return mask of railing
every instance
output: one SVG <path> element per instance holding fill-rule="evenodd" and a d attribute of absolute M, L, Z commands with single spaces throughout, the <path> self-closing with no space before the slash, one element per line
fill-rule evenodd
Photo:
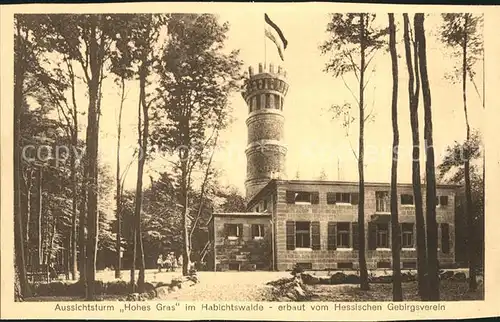
<path fill-rule="evenodd" d="M 212 242 L 211 240 L 207 242 L 204 247 L 200 253 L 200 260 L 202 263 L 205 257 L 208 253 L 210 250 L 210 246 L 212 245 L 213 241 Z"/>

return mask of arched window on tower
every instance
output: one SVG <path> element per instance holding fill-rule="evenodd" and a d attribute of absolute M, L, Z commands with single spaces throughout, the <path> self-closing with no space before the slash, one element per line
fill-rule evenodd
<path fill-rule="evenodd" d="M 273 108 L 274 108 L 279 110 L 280 108 L 281 103 L 280 96 L 278 94 L 274 94 L 274 104 Z"/>
<path fill-rule="evenodd" d="M 271 94 L 265 94 L 266 98 L 266 102 L 265 107 L 266 109 L 271 108 Z"/>
<path fill-rule="evenodd" d="M 260 95 L 257 95 L 253 97 L 256 99 L 256 105 L 254 110 L 259 110 L 261 107 L 261 102 Z"/>

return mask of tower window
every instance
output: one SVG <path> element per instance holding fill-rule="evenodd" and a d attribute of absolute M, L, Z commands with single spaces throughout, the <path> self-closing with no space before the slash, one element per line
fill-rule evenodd
<path fill-rule="evenodd" d="M 256 105 L 254 110 L 259 110 L 261 107 L 261 102 L 260 95 L 256 95 L 258 96 L 255 96 L 256 101 Z"/>
<path fill-rule="evenodd" d="M 278 109 L 280 109 L 281 104 L 280 100 L 280 96 L 276 94 L 274 94 L 274 104 L 273 108 Z"/>
<path fill-rule="evenodd" d="M 265 97 L 266 97 L 266 101 L 265 108 L 271 108 L 271 94 L 266 94 Z"/>

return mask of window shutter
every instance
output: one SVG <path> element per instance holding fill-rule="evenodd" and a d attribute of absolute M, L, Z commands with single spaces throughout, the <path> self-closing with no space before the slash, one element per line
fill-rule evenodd
<path fill-rule="evenodd" d="M 357 222 L 353 222 L 352 225 L 352 236 L 353 246 L 353 250 L 359 250 L 359 239 L 358 224 Z"/>
<path fill-rule="evenodd" d="M 312 192 L 311 195 L 311 204 L 319 204 L 319 192 L 315 191 L 317 192 Z"/>
<path fill-rule="evenodd" d="M 449 224 L 447 223 L 441 223 L 441 248 L 442 252 L 446 254 L 450 252 L 450 243 Z"/>
<path fill-rule="evenodd" d="M 256 224 L 252 225 L 252 237 L 258 236 L 258 225 L 254 225 Z"/>
<path fill-rule="evenodd" d="M 368 225 L 368 249 L 371 250 L 375 250 L 377 245 L 376 238 L 377 228 L 376 223 L 372 222 L 369 222 Z"/>
<path fill-rule="evenodd" d="M 358 205 L 359 203 L 359 193 L 351 193 L 351 204 L 354 205 Z"/>
<path fill-rule="evenodd" d="M 332 192 L 327 192 L 327 204 L 335 204 L 336 202 L 336 193 Z"/>
<path fill-rule="evenodd" d="M 342 199 L 341 195 L 343 195 L 339 192 L 335 193 L 335 199 L 339 201 L 340 203 Z"/>
<path fill-rule="evenodd" d="M 404 248 L 403 247 L 403 224 L 401 223 L 399 223 L 399 235 L 400 245 L 400 249 Z"/>
<path fill-rule="evenodd" d="M 295 222 L 293 221 L 287 221 L 286 224 L 286 249 L 289 250 L 294 250 L 295 248 Z"/>
<path fill-rule="evenodd" d="M 225 223 L 224 226 L 224 236 L 227 237 L 229 236 L 229 224 Z"/>
<path fill-rule="evenodd" d="M 313 250 L 319 250 L 321 249 L 320 242 L 320 225 L 319 221 L 313 221 L 311 223 L 312 247 Z"/>
<path fill-rule="evenodd" d="M 238 224 L 238 233 L 237 231 L 238 237 L 242 237 L 243 235 L 243 224 Z"/>
<path fill-rule="evenodd" d="M 330 250 L 336 250 L 336 222 L 328 222 L 328 230 L 327 245 L 327 249 Z"/>
<path fill-rule="evenodd" d="M 294 204 L 295 202 L 295 192 L 293 191 L 288 191 L 287 189 L 286 194 L 286 203 L 290 204 Z"/>
<path fill-rule="evenodd" d="M 448 196 L 440 196 L 440 205 L 445 206 L 449 205 L 448 204 Z"/>

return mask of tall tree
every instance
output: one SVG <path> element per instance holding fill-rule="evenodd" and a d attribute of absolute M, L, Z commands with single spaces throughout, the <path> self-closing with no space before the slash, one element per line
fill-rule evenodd
<path fill-rule="evenodd" d="M 120 88 L 121 96 L 119 110 L 118 114 L 117 135 L 116 160 L 116 207 L 117 229 L 116 245 L 117 259 L 117 263 L 115 269 L 115 278 L 121 278 L 121 265 L 122 249 L 121 222 L 122 212 L 121 208 L 122 204 L 121 191 L 122 193 L 121 180 L 120 160 L 121 142 L 122 118 L 123 107 L 125 99 L 125 77 L 122 75 L 120 78 Z"/>
<path fill-rule="evenodd" d="M 392 68 L 393 87 L 392 90 L 392 116 L 393 138 L 393 146 L 391 174 L 391 217 L 392 239 L 392 255 L 393 277 L 393 301 L 402 301 L 403 299 L 401 280 L 400 255 L 400 244 L 401 233 L 399 224 L 398 211 L 397 175 L 399 139 L 399 131 L 397 118 L 398 114 L 397 110 L 398 104 L 397 100 L 398 96 L 398 59 L 396 47 L 396 28 L 394 20 L 394 14 L 390 13 L 388 14 L 389 24 L 389 46 L 391 58 Z"/>
<path fill-rule="evenodd" d="M 169 41 L 165 47 L 159 68 L 160 82 L 158 90 L 161 94 L 156 123 L 152 138 L 159 150 L 168 151 L 175 157 L 175 171 L 177 175 L 178 199 L 182 209 L 183 266 L 182 270 L 184 275 L 188 274 L 190 256 L 189 231 L 192 224 L 190 212 L 191 202 L 192 174 L 195 167 L 199 166 L 205 154 L 207 133 L 216 127 L 223 128 L 228 119 L 229 104 L 228 95 L 239 86 L 236 81 L 241 78 L 240 71 L 241 62 L 237 58 L 237 50 L 225 55 L 222 51 L 229 25 L 219 23 L 213 14 L 175 14 L 170 16 L 168 24 Z"/>
<path fill-rule="evenodd" d="M 368 68 L 375 55 L 376 51 L 384 45 L 383 36 L 387 33 L 387 29 L 378 29 L 374 27 L 375 14 L 357 13 L 333 14 L 332 18 L 327 27 L 327 32 L 331 34 L 331 38 L 320 47 L 323 54 L 331 54 L 332 58 L 326 67 L 326 71 L 332 73 L 335 78 L 340 77 L 351 92 L 358 105 L 359 113 L 359 123 L 358 152 L 357 156 L 359 181 L 359 196 L 358 213 L 360 282 L 360 288 L 364 290 L 369 289 L 366 259 L 364 193 L 364 130 L 365 122 L 370 118 L 370 114 L 365 115 L 366 106 L 365 101 L 365 91 L 368 81 L 365 77 Z M 356 78 L 358 87 L 358 95 L 356 96 L 343 77 L 348 73 L 353 73 Z M 339 109 L 344 110 L 350 107 L 348 103 Z M 343 115 L 345 111 L 336 112 Z M 349 115 L 348 123 L 352 122 Z M 360 62 L 355 62 L 357 57 Z"/>
<path fill-rule="evenodd" d="M 425 18 L 423 13 L 416 13 L 414 21 L 415 38 L 418 46 L 419 68 L 422 84 L 422 88 L 424 111 L 424 132 L 426 159 L 426 221 L 427 243 L 427 260 L 428 268 L 429 290 L 428 299 L 432 301 L 439 301 L 439 272 L 437 252 L 438 240 L 436 214 L 436 182 L 434 156 L 432 117 L 431 94 L 430 86 L 427 67 L 426 40 L 424 22 Z"/>
<path fill-rule="evenodd" d="M 404 40 L 406 63 L 409 77 L 408 82 L 409 107 L 412 138 L 412 178 L 415 209 L 416 236 L 418 283 L 418 291 L 422 299 L 425 299 L 428 291 L 427 276 L 427 255 L 426 242 L 425 221 L 423 211 L 423 205 L 421 185 L 420 166 L 420 139 L 419 128 L 418 111 L 420 88 L 420 81 L 418 63 L 417 47 L 415 42 L 410 38 L 410 21 L 407 13 L 403 13 L 404 23 Z M 412 41 L 413 43 L 413 62 L 412 59 Z"/>
<path fill-rule="evenodd" d="M 466 140 L 469 141 L 471 137 L 470 123 L 469 123 L 467 99 L 467 86 L 469 79 L 475 84 L 473 67 L 480 57 L 483 48 L 481 31 L 482 15 L 474 15 L 470 13 L 448 13 L 442 15 L 444 22 L 441 34 L 442 41 L 461 55 L 461 64 L 460 69 L 462 88 L 462 94 L 466 133 Z M 467 215 L 468 234 L 467 239 L 468 248 L 469 276 L 469 290 L 474 292 L 477 288 L 476 272 L 477 262 L 477 245 L 472 208 L 472 192 L 470 174 L 470 157 L 468 154 L 469 149 L 465 149 L 464 157 L 465 197 L 465 211 Z"/>
<path fill-rule="evenodd" d="M 149 84 L 148 76 L 149 78 L 153 71 L 154 65 L 157 60 L 157 54 L 154 50 L 157 43 L 161 28 L 165 22 L 165 18 L 161 15 L 142 14 L 140 15 L 121 15 L 120 17 L 126 23 L 122 31 L 120 31 L 117 37 L 117 47 L 120 52 L 120 56 L 119 63 L 129 65 L 133 72 L 133 76 L 138 78 L 139 82 L 138 129 L 138 148 L 140 152 L 138 163 L 135 201 L 134 220 L 135 225 L 133 235 L 133 253 L 134 259 L 131 272 L 131 282 L 132 288 L 135 288 L 135 265 L 136 251 L 138 251 L 139 263 L 139 276 L 137 285 L 140 293 L 143 289 L 145 281 L 145 265 L 143 239 L 141 225 L 141 217 L 143 200 L 143 177 L 144 169 L 148 155 L 149 128 L 150 122 L 149 110 L 154 100 L 154 96 L 147 92 L 147 88 Z M 121 66 L 122 70 L 127 66 Z"/>
<path fill-rule="evenodd" d="M 64 55 L 81 65 L 83 72 L 83 79 L 86 85 L 88 94 L 87 128 L 86 135 L 86 152 L 84 160 L 84 186 L 86 198 L 82 202 L 80 210 L 86 210 L 86 218 L 80 217 L 80 225 L 85 221 L 87 232 L 85 247 L 80 247 L 80 257 L 86 258 L 85 267 L 86 296 L 87 300 L 95 300 L 95 269 L 97 251 L 98 221 L 98 166 L 99 121 L 101 102 L 101 94 L 102 80 L 104 76 L 105 63 L 109 59 L 112 48 L 111 44 L 116 33 L 116 23 L 111 15 L 90 14 L 86 15 L 59 14 L 40 16 L 40 26 L 45 29 L 45 40 L 54 51 Z"/>
<path fill-rule="evenodd" d="M 13 134 L 14 157 L 14 223 L 15 257 L 16 281 L 19 281 L 19 287 L 17 295 L 17 300 L 31 296 L 31 290 L 27 278 L 24 239 L 23 215 L 21 202 L 22 198 L 21 184 L 22 172 L 21 161 L 22 163 L 21 138 L 20 132 L 21 126 L 21 120 L 25 107 L 24 88 L 26 75 L 28 66 L 26 57 L 29 52 L 28 43 L 28 31 L 22 20 L 17 16 L 15 23 L 14 54 L 14 136 Z"/>

